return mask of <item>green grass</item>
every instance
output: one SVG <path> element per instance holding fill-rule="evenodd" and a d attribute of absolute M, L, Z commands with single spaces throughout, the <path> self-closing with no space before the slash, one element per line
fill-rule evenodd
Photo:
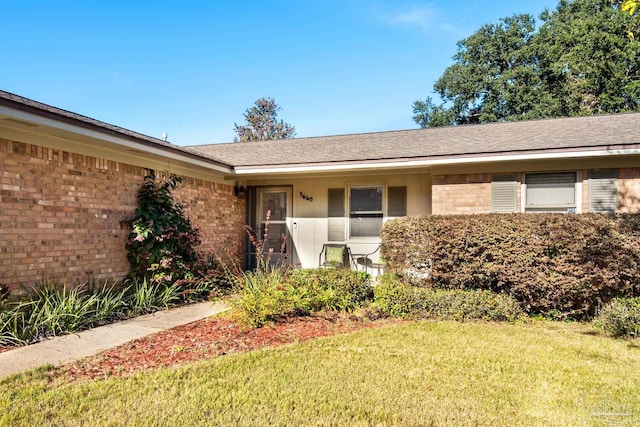
<path fill-rule="evenodd" d="M 636 426 L 640 421 L 640 350 L 637 340 L 618 340 L 590 334 L 587 325 L 532 321 L 520 324 L 421 322 L 370 330 L 278 348 L 220 357 L 176 369 L 164 369 L 138 374 L 132 378 L 69 382 L 52 370 L 42 370 L 0 381 L 0 425 L 307 425 L 501 425 L 520 426 L 610 425 L 613 421 Z M 632 414 L 616 417 L 603 415 L 611 412 Z"/>

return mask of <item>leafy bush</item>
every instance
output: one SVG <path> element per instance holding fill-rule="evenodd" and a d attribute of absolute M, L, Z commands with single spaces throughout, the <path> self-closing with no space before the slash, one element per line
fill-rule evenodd
<path fill-rule="evenodd" d="M 238 291 L 232 301 L 232 305 L 237 310 L 238 320 L 249 327 L 258 327 L 269 321 L 275 321 L 296 315 L 306 315 L 310 313 L 327 309 L 350 311 L 358 308 L 371 299 L 373 295 L 368 276 L 344 269 L 285 270 L 276 266 L 243 273 L 240 279 Z"/>
<path fill-rule="evenodd" d="M 171 283 L 184 277 L 198 257 L 195 249 L 200 243 L 200 232 L 198 228 L 193 226 L 184 211 L 184 205 L 175 202 L 172 192 L 182 180 L 178 177 L 173 175 L 157 184 L 154 175 L 146 176 L 138 195 L 138 206 L 135 211 L 133 217 L 125 221 L 132 229 L 127 241 L 128 258 L 137 277 L 146 277 L 153 282 Z"/>
<path fill-rule="evenodd" d="M 616 337 L 628 336 L 629 337 L 640 337 L 640 298 L 620 298 L 613 300 L 602 308 L 594 320 L 594 326 Z"/>
<path fill-rule="evenodd" d="M 373 290 L 368 276 L 364 273 L 341 268 L 331 268 L 329 269 L 314 269 L 292 270 L 287 281 L 298 289 L 306 289 L 310 300 L 309 304 L 312 311 L 331 309 L 343 311 L 351 311 L 361 306 L 365 302 L 373 299 Z"/>
<path fill-rule="evenodd" d="M 239 282 L 239 290 L 231 301 L 231 305 L 236 309 L 238 321 L 247 326 L 255 328 L 259 327 L 267 322 L 280 320 L 299 312 L 308 312 L 308 302 L 303 295 L 304 290 L 300 290 L 290 285 L 286 280 L 286 272 L 278 268 L 262 269 L 243 273 Z"/>
<path fill-rule="evenodd" d="M 232 281 L 237 291 L 230 303 L 236 310 L 237 318 L 240 323 L 250 327 L 257 328 L 270 321 L 275 321 L 293 314 L 297 311 L 308 311 L 307 302 L 300 297 L 301 292 L 288 284 L 286 280 L 290 271 L 290 265 L 286 262 L 272 262 L 272 257 L 275 248 L 265 248 L 269 231 L 271 211 L 266 212 L 265 228 L 261 239 L 249 225 L 244 227 L 255 254 L 255 271 L 243 271 L 238 264 L 233 271 L 228 269 L 225 270 L 230 281 Z M 285 242 L 283 242 L 279 253 L 285 253 Z"/>
<path fill-rule="evenodd" d="M 401 219 L 387 222 L 383 228 L 383 254 L 390 268 L 410 283 L 448 289 L 480 289 L 509 294 L 517 300 L 526 312 L 542 314 L 559 313 L 566 317 L 583 318 L 594 314 L 597 307 L 615 297 L 637 295 L 640 290 L 640 238 L 640 221 L 637 214 L 616 215 L 586 214 L 576 215 L 554 214 L 484 214 L 482 215 L 426 216 Z"/>
<path fill-rule="evenodd" d="M 256 259 L 256 270 L 247 272 L 226 270 L 229 276 L 236 284 L 237 292 L 231 302 L 237 313 L 238 321 L 250 327 L 259 327 L 270 321 L 274 321 L 294 315 L 305 315 L 312 312 L 330 309 L 348 311 L 356 309 L 373 296 L 368 275 L 351 271 L 347 269 L 319 269 L 295 270 L 286 262 L 286 241 L 279 250 L 285 259 L 273 262 L 274 248 L 265 248 L 269 231 L 270 210 L 266 215 L 266 225 L 261 240 L 250 227 L 245 227 L 250 241 L 254 248 Z"/>
<path fill-rule="evenodd" d="M 498 321 L 515 321 L 524 314 L 515 300 L 507 295 L 497 294 L 490 291 L 473 290 L 469 291 L 461 290 L 445 290 L 411 286 L 403 283 L 391 276 L 386 275 L 380 278 L 378 285 L 374 288 L 375 302 L 384 312 L 394 317 L 411 318 L 427 318 L 462 321 L 473 320 Z"/>

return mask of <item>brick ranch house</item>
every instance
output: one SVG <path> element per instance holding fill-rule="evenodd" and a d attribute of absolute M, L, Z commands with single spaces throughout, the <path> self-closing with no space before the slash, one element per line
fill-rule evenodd
<path fill-rule="evenodd" d="M 346 242 L 355 253 L 368 253 L 378 248 L 380 225 L 389 219 L 406 215 L 552 211 L 565 212 L 628 212 L 640 209 L 640 113 L 556 119 L 255 142 L 182 147 L 0 90 L 0 282 L 14 290 L 51 277 L 69 283 L 91 279 L 122 278 L 130 271 L 124 244 L 129 231 L 121 222 L 135 210 L 137 192 L 149 171 L 169 171 L 183 177 L 183 183 L 176 192 L 177 199 L 188 204 L 187 214 L 204 230 L 203 250 L 218 244 L 230 248 L 245 244 L 244 223 L 261 229 L 267 211 L 271 212 L 269 247 L 279 248 L 283 237 L 288 237 L 289 260 L 304 267 L 316 267 L 324 242 Z"/>

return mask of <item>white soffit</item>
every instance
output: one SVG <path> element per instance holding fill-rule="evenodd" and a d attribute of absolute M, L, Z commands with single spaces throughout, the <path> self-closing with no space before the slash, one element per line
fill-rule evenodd
<path fill-rule="evenodd" d="M 0 117 L 5 116 L 2 120 L 11 123 L 32 127 L 36 125 L 44 126 L 94 139 L 100 140 L 143 153 L 164 157 L 201 167 L 210 170 L 227 174 L 233 173 L 232 168 L 222 166 L 214 163 L 214 160 L 198 159 L 196 154 L 191 156 L 178 150 L 173 150 L 169 147 L 153 146 L 153 142 L 144 143 L 135 141 L 79 126 L 67 123 L 35 114 L 0 105 Z"/>
<path fill-rule="evenodd" d="M 630 155 L 640 155 L 640 148 L 629 148 L 629 149 L 572 151 L 568 152 L 516 154 L 469 157 L 459 157 L 436 159 L 427 159 L 415 160 L 405 159 L 383 162 L 359 163 L 351 163 L 347 164 L 341 163 L 330 165 L 306 165 L 249 167 L 235 167 L 235 175 L 276 174 L 335 171 L 339 172 L 357 170 L 369 170 L 403 168 L 410 168 L 468 164 L 516 161 L 562 159 L 573 159 Z"/>

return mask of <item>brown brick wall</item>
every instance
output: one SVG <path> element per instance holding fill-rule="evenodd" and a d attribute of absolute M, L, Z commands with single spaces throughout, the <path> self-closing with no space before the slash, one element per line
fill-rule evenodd
<path fill-rule="evenodd" d="M 589 211 L 589 170 L 581 170 L 582 182 L 581 184 L 582 196 L 581 204 L 582 212 L 585 213 Z M 581 201 L 576 201 L 579 203 Z"/>
<path fill-rule="evenodd" d="M 617 181 L 618 193 L 618 212 L 636 212 L 640 211 L 640 168 L 623 168 L 618 170 L 618 177 Z"/>
<path fill-rule="evenodd" d="M 482 213 L 491 212 L 491 174 L 484 174 L 436 175 L 432 176 L 432 213 L 437 215 L 450 214 L 461 214 Z"/>
<path fill-rule="evenodd" d="M 91 279 L 122 278 L 130 271 L 124 246 L 129 231 L 121 222 L 132 215 L 136 204 L 136 196 L 145 175 L 145 168 L 23 143 L 0 139 L 0 283 L 17 290 L 21 283 L 28 286 L 43 279 L 54 279 L 70 284 Z M 242 238 L 242 226 L 244 222 L 244 202 L 233 195 L 233 186 L 184 177 L 183 182 L 176 192 L 176 199 L 188 203 L 187 214 L 202 228 L 204 237 L 203 250 L 220 243 L 235 247 Z"/>
<path fill-rule="evenodd" d="M 631 212 L 636 212 L 640 211 L 640 168 L 619 168 L 617 171 L 617 211 L 622 213 Z M 590 170 L 583 170 L 582 173 L 583 180 L 582 185 L 582 206 L 583 212 L 589 212 L 589 174 Z"/>
<path fill-rule="evenodd" d="M 433 214 L 458 214 L 491 212 L 491 174 L 460 174 L 456 175 L 432 176 Z M 618 212 L 640 212 L 640 168 L 619 168 L 617 181 L 618 193 Z M 580 170 L 582 177 L 582 212 L 589 212 L 589 169 Z M 521 191 L 522 173 L 514 173 L 518 182 L 518 188 L 516 192 L 516 211 L 520 212 L 521 200 Z"/>

